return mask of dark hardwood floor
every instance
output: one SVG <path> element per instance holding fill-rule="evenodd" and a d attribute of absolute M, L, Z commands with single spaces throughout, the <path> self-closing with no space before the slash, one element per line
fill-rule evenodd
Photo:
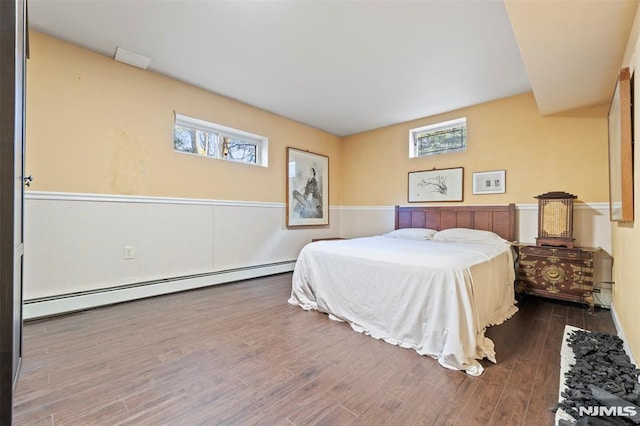
<path fill-rule="evenodd" d="M 14 402 L 14 425 L 132 425 L 196 425 L 231 424 L 298 425 L 388 424 L 393 425 L 553 425 L 553 415 L 548 409 L 556 404 L 559 382 L 559 352 L 565 323 L 592 330 L 616 333 L 609 311 L 597 309 L 593 315 L 578 305 L 529 297 L 520 303 L 520 311 L 505 324 L 488 329 L 487 335 L 495 341 L 498 363 L 483 362 L 485 374 L 477 378 L 441 367 L 435 360 L 352 331 L 348 325 L 329 320 L 327 316 L 288 305 L 291 273 L 143 300 L 27 323 L 24 328 L 24 362 Z"/>

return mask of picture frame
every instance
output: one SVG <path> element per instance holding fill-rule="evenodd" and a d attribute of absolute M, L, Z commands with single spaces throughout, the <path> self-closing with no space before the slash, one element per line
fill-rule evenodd
<path fill-rule="evenodd" d="M 472 175 L 472 191 L 474 195 L 489 194 L 497 194 L 506 193 L 506 170 L 493 170 L 495 171 L 475 172 Z"/>
<path fill-rule="evenodd" d="M 464 170 L 461 166 L 457 168 L 439 169 L 435 169 L 424 171 L 416 171 L 408 173 L 408 202 L 451 202 L 463 200 L 463 184 Z"/>
<path fill-rule="evenodd" d="M 632 81 L 629 68 L 622 68 L 619 73 L 612 98 L 608 115 L 608 129 L 609 171 L 609 188 L 610 218 L 611 222 L 630 222 L 634 220 L 633 180 L 633 158 L 632 135 L 633 131 L 632 102 Z"/>
<path fill-rule="evenodd" d="M 329 225 L 329 157 L 315 153 L 287 146 L 287 168 L 286 172 L 287 180 L 286 186 L 287 196 L 286 215 L 287 227 L 306 226 L 324 226 Z"/>

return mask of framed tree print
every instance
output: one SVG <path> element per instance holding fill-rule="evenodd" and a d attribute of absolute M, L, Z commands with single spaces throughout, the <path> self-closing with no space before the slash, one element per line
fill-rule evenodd
<path fill-rule="evenodd" d="M 424 171 L 409 172 L 408 177 L 408 202 L 430 202 L 459 201 L 463 201 L 463 167 L 458 168 L 440 169 L 436 169 Z"/>
<path fill-rule="evenodd" d="M 287 151 L 287 227 L 304 226 L 320 226 L 329 224 L 329 197 L 328 193 L 329 185 L 329 158 L 326 156 L 294 148 L 288 146 Z"/>

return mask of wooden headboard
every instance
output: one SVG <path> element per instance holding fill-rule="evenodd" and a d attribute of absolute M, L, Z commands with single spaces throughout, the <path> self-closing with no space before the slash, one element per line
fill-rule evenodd
<path fill-rule="evenodd" d="M 406 228 L 426 228 L 440 230 L 451 228 L 468 228 L 492 231 L 508 241 L 515 241 L 515 204 L 503 205 L 463 206 L 421 206 L 395 207 L 395 229 Z"/>

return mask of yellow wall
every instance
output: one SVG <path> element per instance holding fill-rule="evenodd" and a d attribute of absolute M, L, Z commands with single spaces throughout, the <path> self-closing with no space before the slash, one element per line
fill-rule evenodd
<path fill-rule="evenodd" d="M 640 211 L 637 207 L 640 203 L 640 154 L 636 144 L 634 152 L 634 178 L 635 222 L 622 224 L 612 223 L 612 249 L 614 260 L 613 276 L 615 283 L 613 287 L 613 304 L 620 325 L 636 361 L 640 361 L 640 326 L 638 326 L 640 299 L 640 225 Z M 628 66 L 633 70 L 640 70 L 640 38 L 638 34 L 640 30 L 640 8 L 635 16 L 634 28 L 629 39 L 623 67 Z M 637 141 L 640 127 L 640 109 L 635 107 L 634 127 Z M 640 91 L 636 76 L 634 99 L 640 99 Z M 611 80 L 616 80 L 614 75 Z"/>
<path fill-rule="evenodd" d="M 465 175 L 464 203 L 534 203 L 533 196 L 547 191 L 562 190 L 577 194 L 582 202 L 608 201 L 606 158 L 606 118 L 587 114 L 570 117 L 540 117 L 532 94 L 521 95 L 350 136 L 343 139 L 265 111 L 160 75 L 119 63 L 109 58 L 32 31 L 27 94 L 27 172 L 35 175 L 31 190 L 284 202 L 286 146 L 292 146 L 330 156 L 330 205 L 390 205 L 407 203 L 407 172 L 412 171 L 463 166 Z M 269 137 L 269 168 L 263 168 L 182 154 L 172 151 L 173 111 Z M 462 116 L 467 116 L 468 148 L 465 152 L 413 159 L 408 158 L 408 129 Z M 507 194 L 472 195 L 471 172 L 507 169 Z"/>
<path fill-rule="evenodd" d="M 606 113 L 603 108 L 579 112 L 570 116 L 541 117 L 532 94 L 528 93 L 438 115 L 387 127 L 347 137 L 343 140 L 342 161 L 345 166 L 342 172 L 341 200 L 343 205 L 384 205 L 407 204 L 407 172 L 437 168 L 464 167 L 464 203 L 472 204 L 517 203 L 536 203 L 534 196 L 548 191 L 565 191 L 578 195 L 579 200 L 586 202 L 608 202 L 607 139 Z M 467 150 L 463 152 L 409 159 L 409 129 L 467 116 Z M 495 170 L 506 169 L 506 194 L 472 195 L 472 172 Z"/>
<path fill-rule="evenodd" d="M 274 202 L 284 202 L 286 197 L 286 147 L 291 146 L 330 156 L 330 204 L 338 204 L 340 172 L 339 150 L 341 138 L 265 111 L 160 75 L 123 64 L 106 57 L 31 30 L 27 88 L 27 140 L 26 171 L 34 176 L 31 190 L 46 191 L 157 196 Z M 269 167 L 265 168 L 182 154 L 173 151 L 173 130 L 174 110 L 179 113 L 268 137 L 269 141 Z"/>

